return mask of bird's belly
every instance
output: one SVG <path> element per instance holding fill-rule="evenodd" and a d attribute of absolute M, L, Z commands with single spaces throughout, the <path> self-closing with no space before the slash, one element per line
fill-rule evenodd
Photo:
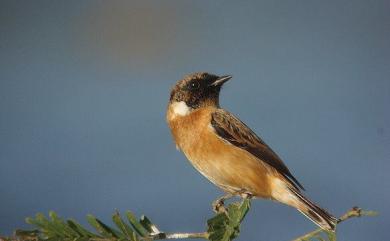
<path fill-rule="evenodd" d="M 269 198 L 271 195 L 270 184 L 269 180 L 273 173 L 271 169 L 248 152 L 222 140 L 215 136 L 210 135 L 200 139 L 202 140 L 192 143 L 191 147 L 182 149 L 186 156 L 197 170 L 214 184 L 226 191 L 231 193 L 240 192 L 246 192 L 258 197 Z"/>

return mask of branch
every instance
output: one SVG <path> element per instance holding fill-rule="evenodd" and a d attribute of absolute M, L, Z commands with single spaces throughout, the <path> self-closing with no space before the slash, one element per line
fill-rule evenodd
<path fill-rule="evenodd" d="M 39 228 L 35 230 L 16 230 L 12 237 L 0 237 L 0 241 L 76 241 L 80 240 L 85 241 L 151 241 L 165 239 L 185 239 L 189 238 L 204 239 L 212 241 L 231 241 L 239 235 L 241 223 L 250 208 L 250 199 L 243 199 L 242 203 L 233 203 L 229 204 L 225 211 L 217 214 L 207 221 L 207 231 L 198 233 L 166 233 L 161 231 L 144 215 L 139 219 L 130 211 L 125 212 L 126 222 L 117 211 L 112 217 L 113 222 L 116 226 L 110 227 L 92 215 L 87 215 L 87 220 L 91 226 L 95 229 L 95 232 L 91 232 L 72 219 L 64 220 L 57 216 L 56 212 L 49 212 L 49 219 L 44 215 L 39 213 L 33 218 L 27 218 L 26 222 Z"/>
<path fill-rule="evenodd" d="M 357 217 L 368 216 L 376 216 L 377 214 L 376 212 L 372 211 L 365 211 L 358 207 L 354 207 L 348 211 L 343 215 L 339 218 L 338 223 L 337 221 L 338 224 L 347 220 L 351 218 Z M 328 236 L 331 235 L 329 236 L 335 235 L 330 232 L 319 228 L 315 230 L 301 236 L 293 240 L 294 241 L 302 241 L 309 240 L 312 238 L 318 237 L 321 233 L 326 232 Z"/>
<path fill-rule="evenodd" d="M 154 235 L 151 236 L 150 239 L 149 238 L 145 238 L 146 240 L 151 239 L 152 240 L 171 239 L 186 239 L 188 238 L 205 239 L 207 240 L 209 235 L 207 232 L 203 232 L 201 233 L 161 233 Z"/>
<path fill-rule="evenodd" d="M 231 241 L 239 236 L 241 223 L 250 208 L 250 199 L 243 199 L 242 203 L 232 203 L 222 212 L 207 220 L 207 231 L 198 233 L 166 233 L 161 231 L 144 215 L 139 219 L 130 211 L 125 212 L 125 221 L 117 211 L 111 218 L 116 227 L 110 227 L 92 215 L 87 215 L 87 222 L 95 229 L 94 233 L 88 230 L 72 219 L 66 220 L 59 217 L 53 212 L 49 212 L 49 218 L 42 214 L 38 214 L 33 218 L 27 218 L 26 222 L 38 228 L 34 230 L 16 230 L 12 237 L 0 237 L 0 241 L 150 241 L 166 239 L 203 239 L 211 241 Z M 293 241 L 326 240 L 320 235 L 327 235 L 329 241 L 336 241 L 335 233 L 325 231 L 321 229 L 317 229 L 293 240 Z M 354 217 L 369 216 L 373 216 L 377 213 L 370 211 L 363 211 L 362 209 L 355 207 L 339 218 L 339 223 Z"/>

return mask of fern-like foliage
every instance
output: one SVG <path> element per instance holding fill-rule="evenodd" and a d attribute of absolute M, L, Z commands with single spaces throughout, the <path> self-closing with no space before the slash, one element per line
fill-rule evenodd
<path fill-rule="evenodd" d="M 219 213 L 215 216 L 207 221 L 208 229 L 207 231 L 208 235 L 208 239 L 212 241 L 228 241 L 232 240 L 238 236 L 240 232 L 240 225 L 242 221 L 245 217 L 250 207 L 250 202 L 247 198 L 240 204 L 236 203 L 230 204 L 226 212 Z"/>
<path fill-rule="evenodd" d="M 61 218 L 53 211 L 49 212 L 48 217 L 39 213 L 33 218 L 27 218 L 26 222 L 36 227 L 34 230 L 16 230 L 13 237 L 0 237 L 0 241 L 142 241 L 166 239 L 199 238 L 214 241 L 231 241 L 240 235 L 240 225 L 250 208 L 250 199 L 245 199 L 240 203 L 230 203 L 224 212 L 220 212 L 213 217 L 207 220 L 207 231 L 200 233 L 166 233 L 159 230 L 157 226 L 150 221 L 146 216 L 141 216 L 139 220 L 132 212 L 128 211 L 122 216 L 119 212 L 115 212 L 111 218 L 115 226 L 111 227 L 92 215 L 87 215 L 87 221 L 94 230 L 86 228 L 72 219 L 65 220 Z M 298 238 L 292 241 L 336 241 L 336 234 L 317 229 Z M 339 218 L 342 222 L 352 217 L 369 216 L 377 215 L 371 211 L 365 211 L 355 207 Z"/>
<path fill-rule="evenodd" d="M 126 211 L 123 218 L 119 212 L 115 212 L 111 218 L 116 227 L 111 227 L 92 215 L 87 215 L 87 221 L 95 231 L 91 231 L 72 219 L 65 220 L 61 218 L 54 212 L 50 211 L 48 217 L 40 213 L 32 218 L 26 218 L 26 222 L 36 227 L 38 229 L 30 230 L 15 230 L 15 237 L 20 240 L 51 241 L 136 241 L 166 239 L 179 238 L 200 238 L 207 239 L 211 241 L 231 241 L 239 235 L 239 227 L 241 222 L 250 208 L 250 200 L 246 199 L 241 203 L 233 203 L 229 205 L 225 212 L 220 213 L 207 221 L 207 232 L 201 233 L 175 233 L 171 234 L 162 232 L 146 216 L 141 216 L 139 220 L 131 211 Z"/>

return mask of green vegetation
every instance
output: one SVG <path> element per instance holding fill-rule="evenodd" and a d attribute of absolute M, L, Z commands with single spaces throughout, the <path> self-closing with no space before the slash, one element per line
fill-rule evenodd
<path fill-rule="evenodd" d="M 231 241 L 240 235 L 240 225 L 250 208 L 250 199 L 243 199 L 242 203 L 235 203 L 229 204 L 225 211 L 218 213 L 207 221 L 207 231 L 200 233 L 166 233 L 161 231 L 146 216 L 142 216 L 139 220 L 132 212 L 128 211 L 122 216 L 117 212 L 113 213 L 112 220 L 116 227 L 111 227 L 101 221 L 97 218 L 91 215 L 87 215 L 87 221 L 93 227 L 94 231 L 91 231 L 81 225 L 73 219 L 65 220 L 61 218 L 54 212 L 49 212 L 49 218 L 42 214 L 38 214 L 33 218 L 27 218 L 26 222 L 36 227 L 34 230 L 16 230 L 13 237 L 0 237 L 0 241 L 142 241 L 166 239 L 200 238 L 212 241 Z M 317 229 L 294 240 L 295 241 L 336 241 L 336 234 Z M 370 211 L 364 211 L 359 208 L 353 208 L 340 218 L 341 222 L 353 217 L 368 216 L 372 216 L 377 213 Z"/>

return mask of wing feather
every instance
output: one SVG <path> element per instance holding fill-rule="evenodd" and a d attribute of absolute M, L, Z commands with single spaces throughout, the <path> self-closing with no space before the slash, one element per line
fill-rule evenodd
<path fill-rule="evenodd" d="M 227 141 L 233 145 L 243 149 L 247 151 L 256 157 L 261 161 L 266 163 L 274 168 L 290 182 L 294 187 L 298 189 L 300 188 L 304 190 L 303 187 L 291 173 L 287 167 L 276 153 L 259 137 L 247 126 L 240 120 L 230 113 L 222 109 L 218 109 L 212 114 L 211 123 L 216 132 L 219 136 Z"/>

